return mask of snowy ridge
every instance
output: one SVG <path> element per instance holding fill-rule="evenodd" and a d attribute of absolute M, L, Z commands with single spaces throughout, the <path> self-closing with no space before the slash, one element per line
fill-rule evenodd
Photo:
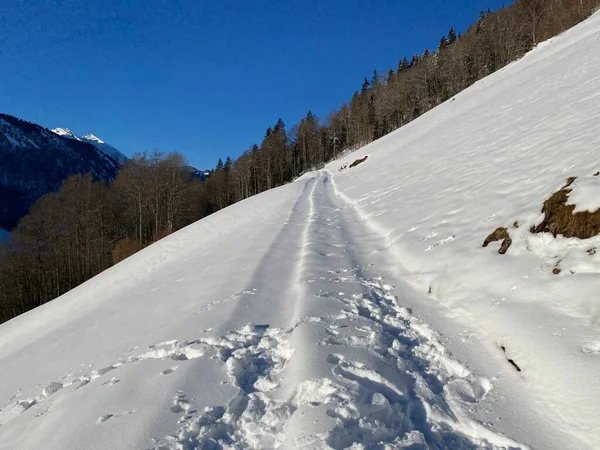
<path fill-rule="evenodd" d="M 114 179 L 119 167 L 118 163 L 91 145 L 75 138 L 66 139 L 42 127 L 7 114 L 0 113 L 0 176 L 0 227 L 10 230 L 14 228 L 20 219 L 26 215 L 34 202 L 46 193 L 58 190 L 63 180 L 74 174 L 91 173 L 96 180 L 110 181 Z M 69 134 L 69 130 L 60 130 L 62 134 Z"/>
<path fill-rule="evenodd" d="M 106 143 L 93 134 L 88 134 L 83 136 L 83 139 L 96 142 L 99 144 L 103 144 Z"/>
<path fill-rule="evenodd" d="M 76 136 L 70 129 L 66 128 L 56 128 L 51 130 L 53 132 L 58 135 L 79 141 L 83 140 L 82 139 Z"/>
<path fill-rule="evenodd" d="M 93 134 L 89 134 L 79 137 L 73 133 L 69 128 L 56 128 L 51 130 L 51 131 L 60 136 L 75 140 L 89 143 L 119 164 L 126 162 L 128 158 L 114 147 L 108 144 Z"/>
<path fill-rule="evenodd" d="M 92 144 L 101 151 L 116 161 L 120 164 L 122 164 L 127 161 L 128 158 L 115 148 L 92 134 L 87 134 L 89 135 L 84 135 L 81 139 Z"/>

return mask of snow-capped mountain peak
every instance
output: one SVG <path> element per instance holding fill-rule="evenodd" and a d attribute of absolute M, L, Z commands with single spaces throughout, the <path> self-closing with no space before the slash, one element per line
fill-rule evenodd
<path fill-rule="evenodd" d="M 51 131 L 60 136 L 61 136 L 81 141 L 81 139 L 74 134 L 70 129 L 57 127 L 57 128 L 51 130 Z"/>
<path fill-rule="evenodd" d="M 84 135 L 82 138 L 88 141 L 92 141 L 96 142 L 100 144 L 104 144 L 105 142 L 93 134 L 89 133 L 91 134 Z"/>
<path fill-rule="evenodd" d="M 60 136 L 89 143 L 95 147 L 103 154 L 111 158 L 119 164 L 123 164 L 128 159 L 124 154 L 95 135 L 91 133 L 84 135 L 80 137 L 76 135 L 68 128 L 56 128 L 51 131 Z"/>
<path fill-rule="evenodd" d="M 0 113 L 0 228 L 7 230 L 12 230 L 24 216 L 28 214 L 32 205 L 45 194 L 58 191 L 63 181 L 73 175 L 91 173 L 94 180 L 110 183 L 117 175 L 119 168 L 119 162 L 88 142 L 78 137 L 66 128 L 59 128 L 52 131 L 34 123 L 23 120 L 8 114 Z M 0 240 L 3 231 L 0 229 Z"/>

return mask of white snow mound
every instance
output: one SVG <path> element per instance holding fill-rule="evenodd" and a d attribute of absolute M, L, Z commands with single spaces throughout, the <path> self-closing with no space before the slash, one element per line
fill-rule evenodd
<path fill-rule="evenodd" d="M 575 205 L 574 213 L 583 212 L 587 211 L 593 213 L 600 209 L 600 178 L 597 176 L 589 176 L 585 177 L 578 177 L 569 187 L 571 190 L 567 203 L 569 205 Z"/>

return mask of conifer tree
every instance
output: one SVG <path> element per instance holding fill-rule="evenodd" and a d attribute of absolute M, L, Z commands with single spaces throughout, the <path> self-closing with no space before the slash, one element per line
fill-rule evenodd
<path fill-rule="evenodd" d="M 448 44 L 450 45 L 454 44 L 457 40 L 457 36 L 454 27 L 451 27 L 449 32 L 448 35 Z"/>
<path fill-rule="evenodd" d="M 370 85 L 368 79 L 365 77 L 364 81 L 361 88 L 361 94 L 364 95 L 369 89 Z"/>

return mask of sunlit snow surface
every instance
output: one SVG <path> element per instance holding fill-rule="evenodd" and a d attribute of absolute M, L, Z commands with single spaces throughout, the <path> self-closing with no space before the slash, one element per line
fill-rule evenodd
<path fill-rule="evenodd" d="M 593 213 L 600 209 L 600 176 L 595 174 L 585 177 L 579 177 L 567 188 L 571 190 L 569 194 L 567 204 L 576 206 L 573 212 L 575 213 L 587 211 Z"/>
<path fill-rule="evenodd" d="M 161 241 L 55 301 L 0 326 L 0 449 L 44 449 L 343 448 L 519 448 L 568 449 L 599 448 L 600 356 L 600 253 L 587 251 L 600 245 L 600 237 L 584 241 L 529 234 L 529 227 L 541 220 L 541 204 L 571 176 L 590 177 L 600 169 L 600 19 L 598 15 L 541 47 L 400 130 L 289 185 L 259 195 L 217 213 Z M 508 227 L 514 242 L 506 256 L 497 254 L 498 243 L 481 248 L 484 238 L 498 226 Z M 357 167 L 338 172 L 340 166 L 368 154 L 370 159 Z M 561 274 L 551 274 L 558 262 Z"/>

